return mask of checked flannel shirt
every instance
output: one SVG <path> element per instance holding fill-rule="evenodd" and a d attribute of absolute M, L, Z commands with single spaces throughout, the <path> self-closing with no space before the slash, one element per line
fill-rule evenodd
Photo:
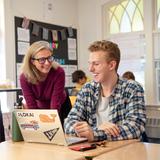
<path fill-rule="evenodd" d="M 64 125 L 65 133 L 68 134 L 72 135 L 76 135 L 75 131 L 73 127 L 74 123 L 78 121 L 85 121 L 92 127 L 94 136 L 94 141 L 107 140 L 122 140 L 129 139 L 140 138 L 141 134 L 145 131 L 146 116 L 144 98 L 144 91 L 140 84 L 139 83 L 135 81 L 131 81 L 123 80 L 123 79 L 119 77 L 119 78 L 116 85 L 114 90 L 110 97 L 109 102 L 110 111 L 109 116 L 109 122 L 111 122 L 119 126 L 120 131 L 120 135 L 116 137 L 110 136 L 106 134 L 103 130 L 99 130 L 97 126 L 96 115 L 96 109 L 99 98 L 101 94 L 101 86 L 100 84 L 93 81 L 89 83 L 86 84 L 81 90 L 77 96 L 76 102 L 75 103 L 68 116 L 65 121 Z"/>

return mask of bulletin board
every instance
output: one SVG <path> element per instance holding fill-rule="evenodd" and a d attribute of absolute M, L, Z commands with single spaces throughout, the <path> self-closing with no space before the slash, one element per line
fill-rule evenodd
<path fill-rule="evenodd" d="M 66 87 L 73 87 L 73 83 L 71 81 L 71 74 L 76 70 L 78 65 L 77 50 L 77 30 L 74 28 L 66 26 L 62 26 L 46 23 L 28 19 L 25 16 L 24 18 L 20 17 L 15 17 L 15 48 L 16 52 L 15 56 L 16 66 L 16 72 L 17 80 L 16 84 L 18 88 L 19 86 L 19 80 L 20 68 L 22 64 L 23 59 L 29 45 L 36 41 L 43 40 L 49 42 L 53 50 L 55 61 L 56 61 L 64 68 L 66 76 Z"/>

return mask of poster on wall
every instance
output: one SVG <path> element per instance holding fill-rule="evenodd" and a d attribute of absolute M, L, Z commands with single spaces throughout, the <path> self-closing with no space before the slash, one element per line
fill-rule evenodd
<path fill-rule="evenodd" d="M 27 51 L 30 45 L 30 44 L 31 43 L 27 42 L 18 41 L 18 55 L 25 55 L 25 54 Z"/>
<path fill-rule="evenodd" d="M 74 85 L 72 81 L 72 73 L 77 70 L 77 65 L 62 65 L 63 68 L 65 72 L 65 86 L 68 87 L 73 87 Z"/>
<path fill-rule="evenodd" d="M 68 38 L 68 59 L 71 60 L 77 60 L 76 52 L 77 48 L 76 43 L 76 39 L 74 38 Z"/>
<path fill-rule="evenodd" d="M 29 42 L 30 40 L 30 36 L 29 29 L 26 29 L 18 27 L 17 30 L 17 32 L 18 36 L 17 34 L 18 40 L 19 41 Z"/>

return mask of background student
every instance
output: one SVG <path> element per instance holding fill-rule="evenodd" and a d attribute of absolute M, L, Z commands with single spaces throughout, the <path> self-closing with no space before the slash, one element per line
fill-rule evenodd
<path fill-rule="evenodd" d="M 70 134 L 75 135 L 81 137 L 86 137 L 89 141 L 112 140 L 123 140 L 128 139 L 139 138 L 145 129 L 146 116 L 145 112 L 144 93 L 143 88 L 135 81 L 127 81 L 118 76 L 117 72 L 120 60 L 120 51 L 117 44 L 109 41 L 101 40 L 103 41 L 97 41 L 91 44 L 89 48 L 90 53 L 89 58 L 89 70 L 93 75 L 93 81 L 85 85 L 81 90 L 77 96 L 77 99 L 74 106 L 71 110 L 64 124 L 66 134 Z"/>
<path fill-rule="evenodd" d="M 64 71 L 61 66 L 54 61 L 53 52 L 52 48 L 50 48 L 49 43 L 45 41 L 37 41 L 32 44 L 28 50 L 24 57 L 22 68 L 22 73 L 20 76 L 20 82 L 24 98 L 25 98 L 27 108 L 30 109 L 57 109 L 60 115 L 60 117 L 63 124 L 63 120 L 67 115 L 70 109 L 70 102 L 68 97 L 65 91 L 65 75 Z"/>
<path fill-rule="evenodd" d="M 71 96 L 77 96 L 78 93 L 81 89 L 83 85 L 87 82 L 87 78 L 85 72 L 81 70 L 77 70 L 73 72 L 72 75 L 72 82 L 75 83 L 75 87 L 73 88 L 71 92 Z"/>
<path fill-rule="evenodd" d="M 135 78 L 134 73 L 130 71 L 125 71 L 127 72 L 124 72 L 122 76 L 124 79 L 131 80 L 135 80 Z"/>

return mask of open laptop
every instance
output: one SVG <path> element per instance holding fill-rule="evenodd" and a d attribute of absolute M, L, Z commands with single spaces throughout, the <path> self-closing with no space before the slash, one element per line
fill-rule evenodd
<path fill-rule="evenodd" d="M 86 138 L 72 137 L 66 137 L 63 130 L 57 110 L 53 110 L 25 109 L 15 109 L 14 113 L 17 119 L 24 141 L 29 142 L 48 143 L 50 143 L 60 145 L 70 145 L 78 143 L 87 141 L 87 139 Z"/>

